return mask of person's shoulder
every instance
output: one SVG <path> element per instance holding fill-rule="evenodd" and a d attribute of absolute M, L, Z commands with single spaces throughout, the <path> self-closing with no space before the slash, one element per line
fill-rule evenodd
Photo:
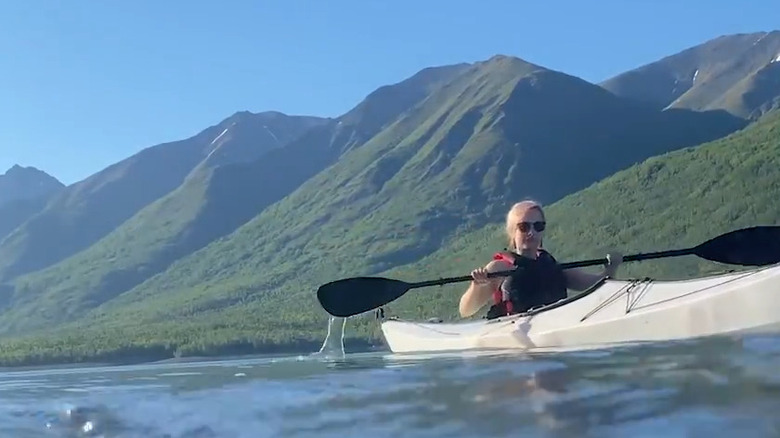
<path fill-rule="evenodd" d="M 548 251 L 544 249 L 540 248 L 539 251 L 542 256 L 552 261 L 557 263 L 557 261 L 555 257 Z"/>

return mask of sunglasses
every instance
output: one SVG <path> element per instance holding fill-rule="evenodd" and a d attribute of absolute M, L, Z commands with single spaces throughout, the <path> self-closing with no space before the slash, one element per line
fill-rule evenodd
<path fill-rule="evenodd" d="M 517 224 L 517 227 L 521 232 L 526 233 L 533 227 L 536 232 L 540 232 L 545 230 L 546 226 L 546 222 L 542 221 L 538 221 L 536 222 L 521 222 Z"/>

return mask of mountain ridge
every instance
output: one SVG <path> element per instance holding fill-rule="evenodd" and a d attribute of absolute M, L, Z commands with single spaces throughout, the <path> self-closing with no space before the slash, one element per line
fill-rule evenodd
<path fill-rule="evenodd" d="M 780 223 L 780 213 L 774 200 L 778 195 L 777 176 L 780 153 L 780 111 L 774 111 L 758 122 L 713 142 L 681 149 L 647 159 L 546 207 L 551 225 L 546 244 L 560 261 L 603 255 L 604 251 L 616 244 L 625 253 L 683 247 L 697 244 L 722 232 L 750 225 Z M 220 311 L 203 312 L 184 320 L 161 320 L 152 323 L 136 319 L 133 312 L 120 319 L 85 321 L 67 324 L 59 332 L 0 340 L 2 362 L 8 365 L 90 361 L 126 361 L 130 358 L 155 360 L 173 357 L 292 351 L 315 351 L 328 331 L 317 305 L 303 303 L 300 298 L 279 294 L 271 297 L 277 304 L 271 309 L 263 309 L 258 303 L 235 297 L 236 303 Z M 462 274 L 485 263 L 493 253 L 505 245 L 502 220 L 458 236 L 436 252 L 411 264 L 396 266 L 377 275 L 412 281 Z M 464 285 L 448 285 L 411 293 L 385 307 L 386 315 L 410 319 L 436 317 L 457 319 L 457 300 Z M 627 264 L 621 270 L 617 278 L 670 278 L 713 273 L 732 268 L 687 257 L 664 261 Z M 367 313 L 348 320 L 345 342 L 348 350 L 382 344 L 377 321 Z M 723 199 L 737 199 L 741 203 L 730 210 Z M 599 207 L 606 202 L 614 207 L 610 213 Z M 309 299 L 314 300 L 313 289 Z"/>
<path fill-rule="evenodd" d="M 46 314 L 47 323 L 56 322 L 110 299 L 165 269 L 179 258 L 229 233 L 265 208 L 329 165 L 343 153 L 361 145 L 360 137 L 373 135 L 393 113 L 385 106 L 380 114 L 372 118 L 376 125 L 355 124 L 349 120 L 362 117 L 360 113 L 374 111 L 377 94 L 373 93 L 365 98 L 359 106 L 337 119 L 318 119 L 283 146 L 269 149 L 261 155 L 235 162 L 216 156 L 227 151 L 222 147 L 235 138 L 231 136 L 234 124 L 246 115 L 240 112 L 222 122 L 225 129 L 212 131 L 211 151 L 186 177 L 180 186 L 140 210 L 124 223 L 88 248 L 45 269 L 21 276 L 5 289 L 11 304 L 32 315 L 46 312 L 36 300 L 55 300 L 57 310 Z M 455 69 L 445 68 L 427 70 L 395 85 L 401 100 L 413 101 L 422 97 L 415 89 L 433 87 Z M 0 324 L 5 330 L 14 330 L 15 323 Z M 254 132 L 261 132 L 266 128 L 257 125 Z M 59 295 L 71 297 L 59 303 Z M 268 138 L 276 142 L 277 135 Z M 257 140 L 257 134 L 248 138 Z"/>
<path fill-rule="evenodd" d="M 276 308 L 272 301 L 286 302 L 317 283 L 352 270 L 352 274 L 368 274 L 413 261 L 432 252 L 454 233 L 486 224 L 505 214 L 502 206 L 518 196 L 531 195 L 550 201 L 654 154 L 723 135 L 745 124 L 722 112 L 701 114 L 685 110 L 657 111 L 627 102 L 584 80 L 514 60 L 500 58 L 464 71 L 457 78 L 436 90 L 369 141 L 346 152 L 342 157 L 228 236 L 174 262 L 169 269 L 95 309 L 93 316 L 102 321 L 130 319 L 150 324 L 165 320 L 183 321 L 230 309 L 240 303 L 254 303 L 258 309 Z M 29 324 L 34 315 L 13 318 L 19 324 Z M 606 152 L 614 159 L 607 164 L 602 158 Z M 569 181 L 551 174 L 570 174 Z M 590 173 L 575 171 L 586 166 Z M 629 139 L 633 147 L 621 147 Z M 572 155 L 565 163 L 559 157 Z M 684 135 L 667 133 L 682 130 Z"/>
<path fill-rule="evenodd" d="M 0 207 L 14 201 L 21 201 L 44 197 L 49 197 L 66 186 L 56 178 L 41 170 L 33 166 L 22 166 L 18 164 L 13 164 L 4 174 L 0 174 Z"/>
<path fill-rule="evenodd" d="M 247 117 L 248 112 L 239 112 L 185 139 L 150 146 L 80 181 L 65 188 L 50 200 L 43 209 L 21 224 L 0 243 L 0 278 L 7 281 L 20 275 L 45 268 L 89 247 L 151 203 L 165 196 L 181 185 L 193 171 L 221 145 L 214 142 L 230 127 L 237 123 L 246 128 L 255 119 L 261 121 L 277 117 L 276 113 L 257 113 Z M 247 144 L 231 150 L 239 152 L 237 158 L 222 157 L 221 160 L 250 159 L 254 156 Z M 300 122 L 309 127 L 312 119 L 304 116 Z M 249 126 L 248 131 L 257 132 L 258 126 Z"/>
<path fill-rule="evenodd" d="M 43 209 L 50 200 L 65 188 L 65 184 L 47 173 L 33 166 L 23 166 L 15 164 L 0 176 L 0 243 L 15 229 Z"/>
<path fill-rule="evenodd" d="M 310 295 L 315 285 L 347 275 L 375 274 L 440 259 L 449 243 L 500 222 L 510 202 L 529 196 L 555 206 L 613 176 L 656 157 L 723 139 L 730 142 L 756 123 L 719 108 L 700 110 L 664 106 L 654 108 L 638 99 L 620 96 L 598 84 L 510 56 L 497 55 L 483 61 L 426 68 L 401 81 L 375 89 L 350 110 L 335 118 L 318 118 L 281 147 L 256 150 L 252 142 L 276 143 L 260 122 L 247 125 L 252 113 L 237 112 L 188 146 L 191 164 L 184 165 L 154 194 L 144 194 L 144 205 L 123 209 L 127 217 L 107 229 L 103 235 L 46 266 L 12 274 L 1 287 L 0 331 L 5 336 L 67 328 L 69 335 L 108 349 L 123 331 L 134 336 L 119 343 L 136 347 L 174 345 L 179 354 L 197 354 L 236 342 L 263 348 L 281 343 L 309 342 L 326 319 Z M 96 216 L 111 198 L 105 193 L 113 180 L 105 175 L 89 187 L 79 187 L 49 203 L 67 207 L 89 204 L 93 209 L 75 209 L 76 217 Z M 107 175 L 125 183 L 141 174 L 123 164 Z M 0 270 L 9 266 L 2 258 L 9 247 L 0 245 Z M 246 127 L 246 136 L 231 128 L 233 121 Z M 614 201 L 599 199 L 600 206 Z"/>
<path fill-rule="evenodd" d="M 724 109 L 737 116 L 754 120 L 776 107 L 780 101 L 780 83 L 774 71 L 780 59 L 780 31 L 775 31 L 723 35 L 607 79 L 599 84 L 614 94 L 643 102 L 655 108 L 682 108 L 698 110 Z"/>

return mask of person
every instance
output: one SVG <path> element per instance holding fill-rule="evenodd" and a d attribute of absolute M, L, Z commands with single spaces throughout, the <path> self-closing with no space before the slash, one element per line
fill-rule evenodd
<path fill-rule="evenodd" d="M 622 254 L 614 252 L 607 255 L 608 262 L 601 274 L 591 274 L 578 269 L 562 269 L 552 255 L 543 248 L 543 235 L 547 224 L 541 204 L 532 200 L 527 200 L 513 204 L 506 217 L 506 231 L 509 242 L 509 251 L 496 254 L 493 260 L 483 267 L 471 271 L 472 281 L 460 299 L 459 312 L 463 318 L 473 315 L 492 299 L 493 303 L 487 315 L 488 319 L 510 314 L 524 312 L 531 308 L 550 304 L 567 297 L 567 289 L 582 291 L 589 288 L 606 277 L 613 277 L 622 261 Z M 510 276 L 488 278 L 487 273 L 507 270 L 514 270 Z"/>

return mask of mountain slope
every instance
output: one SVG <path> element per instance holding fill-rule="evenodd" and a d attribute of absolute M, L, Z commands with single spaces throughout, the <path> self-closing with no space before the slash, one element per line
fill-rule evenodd
<path fill-rule="evenodd" d="M 682 108 L 698 110 L 725 109 L 735 115 L 746 118 L 755 118 L 780 105 L 780 31 L 722 36 L 609 79 L 600 85 L 619 96 L 635 99 L 649 104 L 656 108 Z"/>
<path fill-rule="evenodd" d="M 85 180 L 70 186 L 58 193 L 44 209 L 24 223 L 0 243 L 0 277 L 5 280 L 52 265 L 92 245 L 146 206 L 177 188 L 193 170 L 206 159 L 239 162 L 255 158 L 257 153 L 254 149 L 255 140 L 265 148 L 277 147 L 281 141 L 310 126 L 314 119 L 307 117 L 290 118 L 278 113 L 237 113 L 219 124 L 208 128 L 188 139 L 150 147 L 93 175 Z M 226 142 L 235 145 L 227 150 L 219 151 Z M 273 133 L 269 132 L 266 125 L 272 127 Z"/>
<path fill-rule="evenodd" d="M 49 200 L 64 189 L 65 185 L 55 178 L 42 171 L 32 167 L 23 167 L 16 165 L 0 176 L 0 242 L 14 230 L 44 208 Z"/>
<path fill-rule="evenodd" d="M 780 225 L 780 159 L 780 111 L 774 111 L 758 122 L 727 137 L 697 147 L 680 150 L 654 157 L 592 185 L 549 206 L 546 210 L 549 225 L 544 245 L 562 262 L 602 257 L 611 249 L 619 249 L 625 254 L 689 247 L 731 230 L 757 225 Z M 437 252 L 415 263 L 378 274 L 413 281 L 464 274 L 487 262 L 494 252 L 505 247 L 502 221 L 477 231 L 459 236 Z M 680 279 L 743 267 L 720 264 L 690 256 L 624 264 L 616 277 L 631 278 Z M 411 293 L 387 307 L 387 313 L 418 318 L 440 317 L 457 318 L 457 299 L 465 288 L 465 283 Z"/>
<path fill-rule="evenodd" d="M 0 206 L 0 243 L 7 236 L 37 213 L 44 209 L 49 199 L 48 195 L 30 199 L 22 199 L 14 200 Z"/>
<path fill-rule="evenodd" d="M 377 175 L 377 170 L 363 164 L 384 143 L 369 142 L 348 152 L 334 165 L 290 196 L 293 215 L 284 215 L 285 200 L 268 209 L 233 234 L 175 263 L 169 270 L 98 309 L 88 318 L 63 326 L 42 336 L 3 341 L 0 350 L 5 363 L 138 357 L 160 358 L 175 354 L 211 354 L 255 351 L 283 344 L 295 348 L 319 346 L 325 331 L 324 314 L 314 299 L 315 286 L 334 278 L 381 270 L 361 247 L 360 237 L 417 239 L 416 228 L 408 228 L 408 237 L 398 232 L 397 224 L 381 219 L 394 217 L 384 210 L 352 222 L 336 222 L 345 205 L 337 203 L 318 224 L 306 221 L 320 210 L 322 199 L 335 184 L 336 193 L 359 200 L 360 178 Z M 551 225 L 546 244 L 561 261 L 601 255 L 608 246 L 617 246 L 626 252 L 686 246 L 726 230 L 757 223 L 777 223 L 780 213 L 777 209 L 780 149 L 780 115 L 774 113 L 743 131 L 705 145 L 654 157 L 564 198 L 548 208 Z M 526 195 L 538 195 L 563 172 L 548 172 L 537 190 L 514 190 L 501 199 L 467 198 L 495 212 L 485 227 L 451 232 L 453 240 L 422 260 L 378 274 L 414 280 L 461 274 L 484 262 L 497 249 L 504 247 L 501 218 L 510 204 Z M 511 91 L 496 97 L 495 89 L 480 98 L 466 93 L 467 85 L 454 82 L 447 87 L 458 99 L 434 95 L 415 108 L 414 114 L 426 113 L 426 103 L 440 100 L 450 103 L 431 115 L 453 114 L 462 104 L 478 106 L 485 99 L 501 108 L 500 115 L 531 132 L 538 125 L 503 110 L 521 81 L 537 77 L 532 70 L 508 85 L 505 75 L 491 85 L 506 84 Z M 460 286 L 431 288 L 411 293 L 387 308 L 390 313 L 424 317 L 454 313 Z M 406 183 L 417 190 L 382 197 L 382 190 L 369 196 L 378 210 L 395 201 L 394 209 L 412 216 L 420 207 L 414 202 L 418 192 L 434 183 L 435 169 Z M 409 123 L 421 131 L 388 148 L 392 150 L 433 130 L 415 150 L 438 153 L 451 127 L 445 121 L 438 125 Z M 456 171 L 460 153 L 487 154 L 497 163 L 507 159 L 489 153 L 505 149 L 512 151 L 513 142 L 492 148 L 469 138 L 459 154 L 451 153 L 449 166 L 441 166 L 439 173 Z M 377 334 L 370 318 L 354 318 L 348 330 L 349 337 Z M 625 267 L 645 270 L 655 276 L 671 276 L 675 272 L 658 270 L 659 263 L 666 263 L 667 269 L 683 266 L 684 259 Z M 457 189 L 426 200 L 434 212 L 461 200 Z M 379 135 L 394 138 L 401 124 L 395 124 Z M 637 139 L 661 130 L 657 125 L 649 124 Z M 404 182 L 373 179 L 384 187 Z M 475 84 L 474 88 L 488 92 L 489 81 Z M 689 265 L 686 276 L 704 268 Z M 603 158 L 609 156 L 600 148 L 591 152 Z M 600 147 L 611 152 L 620 141 Z M 286 227 L 274 229 L 275 222 L 287 220 Z M 255 253 L 252 246 L 269 246 Z M 617 114 L 627 115 L 629 105 Z M 335 235 L 336 226 L 347 228 Z M 344 180 L 332 176 L 354 175 Z M 293 233 L 280 237 L 278 230 Z M 433 223 L 446 228 L 447 221 Z M 568 132 L 560 127 L 551 133 Z M 324 238 L 332 239 L 329 245 L 323 245 Z M 484 65 L 469 74 L 479 74 Z M 549 107 L 571 109 L 568 105 Z M 450 128 L 441 134 L 437 128 Z"/>
<path fill-rule="evenodd" d="M 44 270 L 20 277 L 6 289 L 6 305 L 13 308 L 13 315 L 2 315 L 0 325 L 7 333 L 22 327 L 26 330 L 46 324 L 52 324 L 79 314 L 118 295 L 167 268 L 174 261 L 228 234 L 274 202 L 284 197 L 313 175 L 331 164 L 342 152 L 361 145 L 361 138 L 370 138 L 387 123 L 418 101 L 462 67 L 448 66 L 425 70 L 405 81 L 380 89 L 368 96 L 354 110 L 335 120 L 292 119 L 276 114 L 276 118 L 292 126 L 280 134 L 280 124 L 266 117 L 251 124 L 247 117 L 236 119 L 215 138 L 213 151 L 187 177 L 181 186 L 149 205 L 91 247 Z"/>
<path fill-rule="evenodd" d="M 23 167 L 18 165 L 14 165 L 4 174 L 0 174 L 0 207 L 10 202 L 18 200 L 25 200 L 48 197 L 62 189 L 65 186 L 59 180 L 36 168 L 32 167 Z"/>
<path fill-rule="evenodd" d="M 685 111 L 660 112 L 631 104 L 585 81 L 512 58 L 500 57 L 476 64 L 442 87 L 362 146 L 351 150 L 328 168 L 233 233 L 172 265 L 170 269 L 100 307 L 94 314 L 100 321 L 158 321 L 223 318 L 248 306 L 264 316 L 263 328 L 285 323 L 286 304 L 296 308 L 296 301 L 306 297 L 305 312 L 312 320 L 310 295 L 315 285 L 343 275 L 368 274 L 413 261 L 438 249 L 451 235 L 486 224 L 504 215 L 505 204 L 526 194 L 550 202 L 647 157 L 727 134 L 744 124 L 725 114 L 701 114 Z"/>
<path fill-rule="evenodd" d="M 775 112 L 745 129 L 719 140 L 653 157 L 562 199 L 547 208 L 550 226 L 545 245 L 562 261 L 602 256 L 608 247 L 619 248 L 626 253 L 691 246 L 720 233 L 745 226 L 780 223 L 780 206 L 775 201 L 780 195 L 780 112 Z M 111 313 L 105 319 L 76 323 L 45 336 L 3 340 L 0 344 L 0 357 L 5 364 L 138 358 L 158 359 L 175 355 L 225 354 L 258 351 L 278 351 L 283 347 L 317 349 L 325 334 L 326 327 L 311 286 L 296 293 L 275 294 L 273 306 L 257 301 L 238 301 L 230 308 L 202 312 L 195 318 L 144 323 L 137 317 L 152 310 L 139 308 L 125 314 Z M 383 276 L 413 281 L 463 274 L 484 263 L 497 250 L 504 247 L 503 224 L 500 220 L 474 231 L 460 234 L 432 254 L 414 263 L 378 273 Z M 386 307 L 387 314 L 410 318 L 455 317 L 458 298 L 466 283 L 415 290 Z M 711 272 L 722 267 L 690 257 L 625 264 L 618 277 L 650 275 L 655 278 L 677 278 Z M 358 337 L 378 339 L 377 325 L 371 314 L 350 319 L 347 329 L 348 341 Z M 496 207 L 504 211 L 516 199 Z M 345 275 L 354 275 L 361 267 L 356 267 Z M 319 284 L 332 278 L 320 278 Z"/>
<path fill-rule="evenodd" d="M 0 244 L 0 278 L 8 278 L 45 267 L 87 247 L 109 232 L 144 206 L 180 185 L 183 179 L 208 153 L 209 142 L 225 128 L 214 126 L 186 140 L 150 147 L 93 175 L 85 180 L 67 187 L 48 203 L 45 209 L 18 228 Z"/>

